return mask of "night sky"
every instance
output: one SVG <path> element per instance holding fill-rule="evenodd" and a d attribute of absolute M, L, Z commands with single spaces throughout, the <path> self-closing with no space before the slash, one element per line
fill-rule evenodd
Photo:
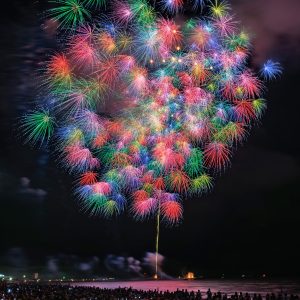
<path fill-rule="evenodd" d="M 184 199 L 184 220 L 178 227 L 161 229 L 160 253 L 165 257 L 164 270 L 174 276 L 190 270 L 205 276 L 219 277 L 223 273 L 227 276 L 237 277 L 243 274 L 254 277 L 265 273 L 271 276 L 298 276 L 300 268 L 300 192 L 299 137 L 300 37 L 299 0 L 232 0 L 233 11 L 242 24 L 253 34 L 253 68 L 257 69 L 269 57 L 282 63 L 284 72 L 280 79 L 267 85 L 265 97 L 268 101 L 268 109 L 260 123 L 253 127 L 248 139 L 236 150 L 230 167 L 216 179 L 214 188 L 208 195 Z M 107 255 L 131 256 L 141 261 L 146 252 L 154 251 L 155 231 L 154 220 L 138 224 L 127 215 L 109 220 L 91 218 L 80 212 L 72 191 L 72 178 L 59 167 L 56 158 L 45 148 L 35 149 L 23 144 L 18 128 L 20 124 L 18 119 L 24 111 L 33 107 L 38 96 L 35 91 L 40 84 L 37 75 L 41 62 L 58 48 L 54 32 L 43 17 L 44 2 L 35 0 L 9 0 L 4 8 L 1 3 L 1 24 L 0 113 L 1 131 L 0 163 L 0 273 L 39 272 L 45 274 L 105 275 L 113 270 Z M 137 276 L 119 268 L 117 275 Z"/>

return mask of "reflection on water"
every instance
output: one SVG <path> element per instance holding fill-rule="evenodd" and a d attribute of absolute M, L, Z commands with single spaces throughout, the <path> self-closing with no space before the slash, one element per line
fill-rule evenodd
<path fill-rule="evenodd" d="M 151 281 L 119 281 L 74 283 L 73 286 L 90 286 L 104 288 L 131 287 L 135 289 L 150 290 L 165 290 L 174 291 L 178 289 L 186 289 L 189 291 L 195 291 L 200 290 L 205 293 L 210 288 L 212 292 L 216 292 L 220 291 L 229 294 L 229 295 L 235 292 L 242 292 L 266 294 L 272 292 L 277 293 L 282 292 L 290 294 L 296 294 L 300 295 L 300 281 L 289 281 L 285 280 L 279 281 L 235 280 L 169 280 L 157 281 L 153 280 Z"/>

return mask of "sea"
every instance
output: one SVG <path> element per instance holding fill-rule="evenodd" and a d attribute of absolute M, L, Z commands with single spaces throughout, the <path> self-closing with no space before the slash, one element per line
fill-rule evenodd
<path fill-rule="evenodd" d="M 140 280 L 132 281 L 112 281 L 78 282 L 72 283 L 72 286 L 83 286 L 114 289 L 119 287 L 139 289 L 143 290 L 176 291 L 177 289 L 181 290 L 196 291 L 200 290 L 204 295 L 209 288 L 210 288 L 212 292 L 221 292 L 230 295 L 236 292 L 251 293 L 249 294 L 259 293 L 262 295 L 269 293 L 284 293 L 300 295 L 300 280 L 243 280 L 148 280 L 144 281 Z"/>

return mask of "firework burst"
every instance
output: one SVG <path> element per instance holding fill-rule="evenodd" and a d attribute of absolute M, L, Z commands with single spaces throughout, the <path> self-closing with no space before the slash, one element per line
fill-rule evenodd
<path fill-rule="evenodd" d="M 56 0 L 51 2 L 54 7 L 49 10 L 49 15 L 60 23 L 65 41 L 62 53 L 54 54 L 46 66 L 43 85 L 52 100 L 38 106 L 45 107 L 26 114 L 23 118 L 22 128 L 26 141 L 34 144 L 54 139 L 66 169 L 76 176 L 76 194 L 82 209 L 92 215 L 101 215 L 109 217 L 119 214 L 127 207 L 136 219 L 155 217 L 171 224 L 178 223 L 183 215 L 183 198 L 188 195 L 200 195 L 211 190 L 214 176 L 228 166 L 234 149 L 247 135 L 251 125 L 261 117 L 266 108 L 266 102 L 262 97 L 264 89 L 262 79 L 270 80 L 279 76 L 282 72 L 281 65 L 269 59 L 262 68 L 260 80 L 247 64 L 250 45 L 249 35 L 239 29 L 238 23 L 230 13 L 230 6 L 226 1 L 216 0 L 207 1 L 196 0 L 190 4 L 195 8 L 209 14 L 177 24 L 169 15 L 184 11 L 184 2 L 180 0 L 162 0 L 153 6 L 145 0 L 117 0 L 109 4 L 102 0 Z M 109 117 L 105 111 L 109 105 L 114 112 Z M 163 12 L 156 11 L 154 7 L 160 7 Z"/>

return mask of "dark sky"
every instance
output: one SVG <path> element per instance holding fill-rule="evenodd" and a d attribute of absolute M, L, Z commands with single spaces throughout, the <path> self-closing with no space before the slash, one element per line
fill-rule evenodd
<path fill-rule="evenodd" d="M 216 179 L 214 188 L 210 194 L 197 198 L 184 199 L 184 219 L 180 226 L 173 228 L 163 228 L 161 234 L 160 253 L 165 256 L 165 267 L 169 273 L 176 275 L 185 270 L 193 270 L 200 274 L 218 276 L 223 273 L 233 276 L 239 276 L 244 273 L 250 276 L 266 273 L 272 276 L 297 276 L 300 268 L 300 240 L 299 236 L 300 220 L 299 112 L 300 108 L 299 90 L 300 84 L 300 20 L 298 16 L 300 9 L 300 0 L 233 0 L 232 4 L 235 15 L 253 35 L 254 56 L 252 64 L 255 69 L 268 57 L 282 62 L 284 73 L 281 79 L 267 85 L 266 98 L 268 102 L 268 109 L 260 124 L 252 129 L 248 140 L 236 151 L 230 168 Z M 37 97 L 35 89 L 40 84 L 35 76 L 40 62 L 56 49 L 56 43 L 50 33 L 46 34 L 42 16 L 42 1 L 10 0 L 5 8 L 1 3 L 1 24 L 0 113 L 1 148 L 0 153 L 0 272 L 32 272 L 36 270 L 53 273 L 68 270 L 104 274 L 106 270 L 103 262 L 108 254 L 136 257 L 141 260 L 145 252 L 154 251 L 154 221 L 136 223 L 127 215 L 111 220 L 90 218 L 79 211 L 72 190 L 72 179 L 58 167 L 56 159 L 44 149 L 35 149 L 22 145 L 22 138 L 18 134 L 18 118 L 25 109 L 32 108 Z"/>

